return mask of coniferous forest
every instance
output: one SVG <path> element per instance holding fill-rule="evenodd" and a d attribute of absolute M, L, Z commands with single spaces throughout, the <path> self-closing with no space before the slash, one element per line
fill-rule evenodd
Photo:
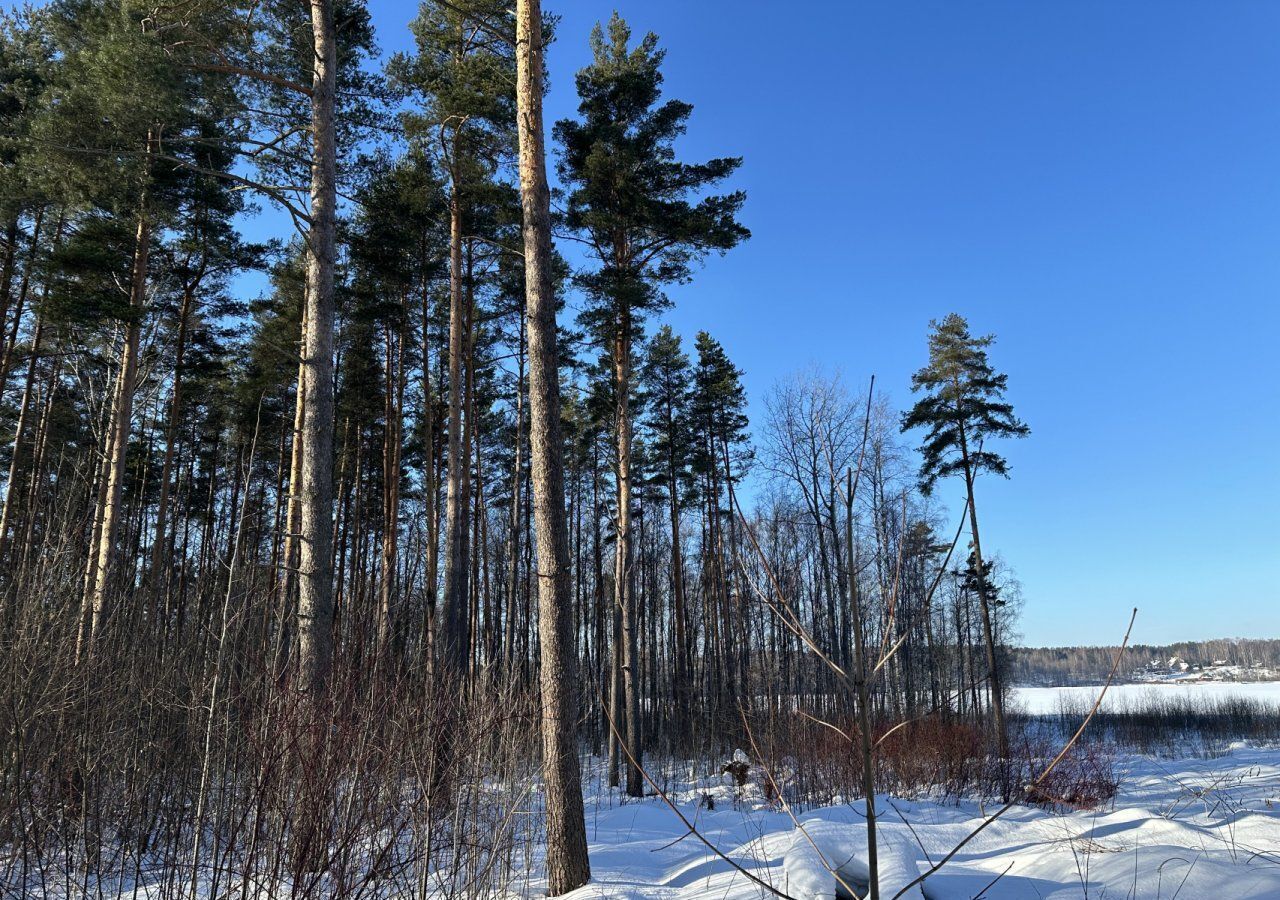
<path fill-rule="evenodd" d="M 1010 406 L 993 326 L 951 313 L 921 327 L 911 396 L 889 398 L 867 373 L 808 369 L 771 387 L 751 419 L 742 370 L 713 328 L 683 335 L 661 321 L 672 291 L 750 245 L 750 204 L 735 182 L 745 149 L 727 144 L 707 159 L 682 151 L 696 97 L 668 79 L 663 42 L 613 14 L 591 34 L 591 62 L 575 75 L 576 115 L 544 120 L 545 53 L 554 53 L 555 11 L 534 0 L 424 0 L 412 22 L 412 51 L 382 55 L 361 0 L 141 3 L 136 0 L 58 0 L 5 13 L 0 34 L 0 677 L 0 896 L 223 897 L 501 896 L 530 877 L 557 895 L 591 879 L 584 794 L 592 784 L 626 798 L 664 798 L 690 759 L 747 783 L 749 765 L 770 802 L 794 806 L 926 788 L 1017 803 L 1044 799 L 1057 758 L 1008 703 L 1021 586 L 982 525 L 984 485 L 1004 477 L 1035 412 Z M 866 820 L 875 890 L 875 814 Z M 275 234 L 245 226 L 266 210 Z"/>

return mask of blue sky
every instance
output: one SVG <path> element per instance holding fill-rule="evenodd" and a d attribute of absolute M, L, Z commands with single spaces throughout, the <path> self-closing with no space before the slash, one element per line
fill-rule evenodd
<path fill-rule="evenodd" d="M 927 322 L 952 310 L 999 337 L 992 358 L 1010 377 L 1010 397 L 1034 434 L 1006 447 L 1013 478 L 979 485 L 985 537 L 1016 569 L 1027 597 L 1021 630 L 1029 644 L 1117 643 L 1133 605 L 1141 609 L 1133 639 L 1146 642 L 1225 636 L 1279 636 L 1280 372 L 1275 348 L 1280 320 L 1280 4 L 1265 2 L 881 2 L 785 4 L 723 0 L 651 0 L 619 8 L 637 31 L 654 30 L 667 50 L 667 92 L 696 105 L 682 152 L 689 158 L 741 153 L 751 240 L 677 290 L 668 320 L 685 336 L 708 328 L 744 370 L 757 421 L 764 393 L 776 379 L 811 362 L 842 370 L 852 383 L 875 377 L 899 405 L 909 402 L 909 375 L 924 362 Z M 549 60 L 552 76 L 548 121 L 574 112 L 572 73 L 588 60 L 587 33 L 612 4 L 546 1 L 563 18 Z M 410 6 L 373 1 L 383 46 L 400 47 Z M 956 510 L 959 484 L 942 488 Z"/>
<path fill-rule="evenodd" d="M 1015 568 L 1026 593 L 1022 629 L 1027 644 L 1114 643 L 1121 637 L 1132 605 L 1141 608 L 1133 640 L 1150 643 L 1222 636 L 1279 636 L 1280 376 L 1275 345 L 1280 329 L 1280 4 L 1268 2 L 881 2 L 781 4 L 739 0 L 648 0 L 618 7 L 637 33 L 653 29 L 667 50 L 666 91 L 696 106 L 681 152 L 688 159 L 740 154 L 752 241 L 699 271 L 693 283 L 670 292 L 677 305 L 665 318 L 689 340 L 698 329 L 711 330 L 745 372 L 755 422 L 761 420 L 763 395 L 778 378 L 812 363 L 841 371 L 855 385 L 873 375 L 899 406 L 909 402 L 909 375 L 924 362 L 927 322 L 952 310 L 967 316 L 975 330 L 999 335 L 992 359 L 1010 376 L 1010 397 L 1034 434 L 1006 447 L 1013 478 L 979 485 L 985 540 Z M 562 19 L 549 58 L 548 124 L 574 112 L 573 73 L 589 60 L 587 34 L 613 3 L 544 1 Z M 415 3 L 369 0 L 384 51 L 406 49 Z M 939 488 L 959 511 L 959 484 Z"/>

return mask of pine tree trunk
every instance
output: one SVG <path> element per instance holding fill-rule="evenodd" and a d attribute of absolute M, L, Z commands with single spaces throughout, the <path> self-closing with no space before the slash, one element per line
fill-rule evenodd
<path fill-rule="evenodd" d="M 304 403 L 299 501 L 298 629 L 299 647 L 299 687 L 307 692 L 322 690 L 332 661 L 333 576 L 332 571 L 333 486 L 332 479 L 333 414 L 333 353 L 336 180 L 335 112 L 336 42 L 332 0 L 310 0 L 315 62 L 312 83 L 312 135 L 313 151 L 307 269 L 306 329 L 302 351 Z"/>
<path fill-rule="evenodd" d="M 401 439 L 400 431 L 403 400 L 403 359 L 402 334 L 396 335 L 388 328 L 385 335 L 386 347 L 384 368 L 386 375 L 383 475 L 384 496 L 380 594 L 379 649 L 382 654 L 389 653 L 396 632 L 395 613 L 396 578 L 398 559 L 398 533 Z"/>
<path fill-rule="evenodd" d="M 483 549 L 479 541 L 479 516 L 482 499 L 481 458 L 475 388 L 476 366 L 475 350 L 477 337 L 474 264 L 474 242 L 468 239 L 465 250 L 465 358 L 462 483 L 461 508 L 465 517 L 460 532 L 463 538 L 460 553 L 467 566 L 462 596 L 466 599 L 462 613 L 463 671 L 474 677 L 478 600 L 480 582 L 480 558 Z"/>
<path fill-rule="evenodd" d="M 741 586 L 735 584 L 733 577 L 734 567 L 727 564 L 725 574 L 727 598 L 733 600 L 730 604 L 732 620 L 737 623 L 737 636 L 738 652 L 736 660 L 738 669 L 737 678 L 739 697 L 752 697 L 749 681 L 749 648 L 750 624 L 748 620 L 748 608 Z M 727 437 L 722 432 L 720 439 L 722 448 L 726 494 L 732 496 L 733 475 Z M 730 500 L 728 537 L 729 545 L 728 557 L 736 559 L 738 545 L 736 520 Z"/>
<path fill-rule="evenodd" d="M 611 671 L 607 665 L 605 655 L 608 644 L 606 617 L 608 606 L 606 600 L 604 559 L 601 520 L 601 498 L 599 448 L 600 441 L 593 436 L 591 442 L 592 504 L 591 508 L 592 536 L 593 596 L 595 615 L 594 664 L 595 683 L 604 692 L 606 671 Z M 618 783 L 617 772 L 617 755 L 612 731 L 607 727 L 604 712 L 612 713 L 612 708 L 605 705 L 609 702 L 602 694 L 596 702 L 598 728 L 594 733 L 606 735 L 609 786 L 616 787 Z M 598 738 L 593 745 L 598 753 L 600 747 Z"/>
<path fill-rule="evenodd" d="M 423 458 L 424 512 L 426 520 L 426 562 L 425 581 L 427 616 L 425 627 L 426 641 L 428 645 L 425 649 L 429 660 L 432 650 L 429 643 L 434 632 L 437 598 L 438 562 L 439 558 L 438 487 L 435 435 L 436 414 L 435 393 L 432 384 L 430 365 L 430 315 L 428 290 L 424 284 L 421 298 L 422 312 L 421 357 L 424 406 L 426 421 Z"/>
<path fill-rule="evenodd" d="M 998 666 L 993 623 L 988 596 L 989 591 L 981 548 L 979 529 L 974 494 L 974 475 L 969 454 L 964 428 L 962 426 L 959 431 L 967 495 L 979 604 L 981 615 L 992 708 L 997 736 L 998 751 L 1002 760 L 1009 756 L 1009 748 L 1001 674 Z"/>
<path fill-rule="evenodd" d="M 352 520 L 353 492 L 350 486 L 353 480 L 349 473 L 354 454 L 355 483 L 359 483 L 360 471 L 360 442 L 356 440 L 356 449 L 352 449 L 350 418 L 344 418 L 342 438 L 338 454 L 339 466 L 336 482 L 337 499 L 331 539 L 336 555 L 335 592 L 333 619 L 336 628 L 342 613 L 347 594 L 347 562 L 350 543 L 348 539 Z"/>
<path fill-rule="evenodd" d="M 100 450 L 92 482 L 94 497 L 87 547 L 85 571 L 82 581 L 81 602 L 77 624 L 75 659 L 78 665 L 88 645 L 88 635 L 93 589 L 96 582 L 98 557 L 96 550 L 101 533 L 107 490 L 109 463 L 109 447 L 111 426 L 109 398 L 105 398 L 98 419 L 105 422 L 101 446 L 94 448 Z"/>
<path fill-rule="evenodd" d="M 277 679 L 284 678 L 294 653 L 296 637 L 293 621 L 297 579 L 299 534 L 301 515 L 301 491 L 302 447 L 306 405 L 306 363 L 301 357 L 301 347 L 308 329 L 304 306 L 299 337 L 299 360 L 292 434 L 281 570 L 279 577 L 279 611 L 280 631 L 277 637 L 274 666 Z"/>
<path fill-rule="evenodd" d="M 671 575 L 674 628 L 674 695 L 676 706 L 676 722 L 677 730 L 687 726 L 692 705 L 692 692 L 689 680 L 690 660 L 688 640 L 687 618 L 681 538 L 680 509 L 676 462 L 673 448 L 668 459 L 668 478 L 669 510 L 671 534 L 671 555 L 672 571 Z M 673 433 L 675 426 L 674 422 L 668 415 L 668 430 Z"/>
<path fill-rule="evenodd" d="M 506 612 L 506 628 L 504 633 L 505 663 L 510 666 L 512 649 L 514 644 L 514 626 L 520 593 L 519 586 L 519 565 L 521 557 L 521 485 L 524 420 L 524 390 L 526 351 L 525 319 L 522 315 L 519 328 L 519 349 L 517 359 L 516 411 L 516 428 L 511 480 L 512 495 L 510 509 L 510 552 L 508 585 L 509 589 L 508 608 Z M 527 289 L 531 296 L 531 289 Z"/>
<path fill-rule="evenodd" d="M 612 611 L 609 676 L 609 689 L 607 717 L 611 726 L 608 732 L 607 754 L 608 762 L 608 783 L 611 788 L 619 786 L 620 761 L 621 757 L 620 744 L 627 738 L 626 719 L 624 715 L 623 660 L 623 638 L 622 611 L 615 599 L 610 605 Z"/>
<path fill-rule="evenodd" d="M 529 350 L 530 436 L 538 564 L 543 749 L 547 812 L 547 871 L 549 895 L 561 895 L 586 883 L 590 877 L 577 747 L 577 661 L 572 649 L 572 604 L 568 536 L 566 528 L 557 341 L 552 273 L 549 202 L 543 143 L 542 100 L 542 20 L 539 0 L 517 0 L 517 101 Z"/>
<path fill-rule="evenodd" d="M 631 492 L 632 433 L 629 404 L 631 368 L 631 319 L 629 309 L 624 305 L 619 314 L 614 340 L 614 378 L 617 455 L 617 521 L 615 571 L 615 603 L 621 614 L 621 664 L 628 750 L 626 789 L 629 796 L 638 797 L 643 796 L 643 779 L 639 768 L 643 754 L 638 691 L 636 612 L 634 605 L 632 577 Z"/>
<path fill-rule="evenodd" d="M 465 668 L 466 633 L 465 617 L 468 600 L 468 563 L 466 549 L 469 518 L 465 503 L 465 474 L 467 446 L 464 442 L 464 365 L 467 315 L 463 293 L 462 220 L 461 201 L 456 171 L 450 202 L 450 268 L 448 433 L 443 614 L 439 625 L 436 650 L 440 666 L 440 674 L 451 679 L 459 679 Z"/>
<path fill-rule="evenodd" d="M 88 634 L 88 651 L 92 652 L 93 642 L 101 630 L 107 611 L 106 607 L 121 517 L 121 507 L 137 374 L 142 312 L 144 306 L 151 233 L 144 197 L 137 224 L 130 292 L 130 317 L 125 327 L 125 336 L 120 365 L 114 388 L 104 467 L 105 490 L 102 496 L 101 525 L 94 550 L 93 577 L 88 604 L 90 615 Z"/>
<path fill-rule="evenodd" d="M 482 559 L 487 560 L 482 535 L 482 515 L 484 500 L 483 462 L 480 430 L 475 425 L 477 418 L 475 384 L 476 365 L 475 354 L 475 327 L 474 282 L 472 278 L 472 247 L 468 246 L 468 344 L 466 393 L 465 446 L 469 447 L 470 458 L 465 471 L 464 482 L 465 508 L 469 510 L 470 522 L 465 556 L 469 560 L 468 601 L 466 620 L 467 651 L 466 662 L 469 683 L 474 683 L 478 670 L 479 631 L 482 624 L 479 615 L 482 584 Z"/>

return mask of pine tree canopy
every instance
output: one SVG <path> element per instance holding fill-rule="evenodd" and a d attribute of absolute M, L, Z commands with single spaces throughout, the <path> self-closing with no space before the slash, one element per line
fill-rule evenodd
<path fill-rule="evenodd" d="M 557 171 L 568 192 L 565 225 L 586 242 L 590 253 L 602 263 L 599 270 L 579 279 L 581 286 L 605 308 L 623 305 L 637 312 L 660 308 L 667 303 L 660 286 L 687 280 L 693 265 L 711 251 L 725 252 L 751 235 L 736 219 L 746 198 L 744 192 L 699 197 L 740 167 L 741 157 L 716 158 L 696 165 L 676 160 L 673 141 L 684 133 L 692 106 L 676 99 L 661 102 L 663 52 L 657 47 L 657 37 L 650 32 L 633 49 L 629 26 L 615 13 L 606 30 L 597 24 L 591 39 L 593 62 L 577 74 L 580 120 L 562 119 L 553 130 L 564 151 Z"/>
<path fill-rule="evenodd" d="M 704 447 L 696 463 L 701 468 L 724 463 L 723 454 L 730 453 L 732 466 L 730 473 L 734 482 L 740 481 L 755 457 L 749 446 L 748 421 L 745 411 L 747 403 L 746 392 L 741 380 L 743 373 L 729 358 L 722 345 L 706 331 L 697 333 L 695 345 L 698 355 L 694 381 L 693 415 L 712 446 Z"/>
<path fill-rule="evenodd" d="M 973 337 L 966 320 L 953 312 L 940 321 L 932 321 L 929 339 L 929 363 L 912 376 L 912 391 L 924 394 L 902 418 L 901 431 L 923 428 L 927 433 L 921 447 L 920 485 L 927 495 L 941 478 L 962 473 L 971 478 L 984 470 L 1007 477 L 1008 467 L 1006 459 L 985 447 L 990 438 L 1025 437 L 1031 430 L 1015 416 L 1012 406 L 1003 399 L 1008 375 L 996 373 L 987 358 L 987 348 L 994 343 L 994 335 Z"/>

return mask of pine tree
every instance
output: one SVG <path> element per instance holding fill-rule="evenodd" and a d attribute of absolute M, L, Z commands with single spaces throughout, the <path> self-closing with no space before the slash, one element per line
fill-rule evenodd
<path fill-rule="evenodd" d="M 549 894 L 560 895 L 587 883 L 590 876 L 580 772 L 577 751 L 577 671 L 573 647 L 571 572 L 565 508 L 561 415 L 549 191 L 546 174 L 542 109 L 545 43 L 540 0 L 518 0 L 516 24 L 518 131 L 529 355 L 530 437 L 538 553 L 541 661 L 542 732 L 547 803 L 547 873 Z"/>
<path fill-rule="evenodd" d="M 686 593 L 681 516 L 683 505 L 691 499 L 696 487 L 693 465 L 696 447 L 694 436 L 692 404 L 694 395 L 692 366 L 679 337 L 665 324 L 649 342 L 642 370 L 642 381 L 648 408 L 647 429 L 653 435 L 654 483 L 665 490 L 670 521 L 672 613 L 675 633 L 674 698 L 677 717 L 682 717 L 692 706 L 693 651 Z"/>
<path fill-rule="evenodd" d="M 1002 678 L 998 664 L 990 597 L 981 545 L 975 497 L 975 481 L 983 471 L 1007 477 L 1007 461 L 987 446 L 989 440 L 1026 436 L 1030 431 L 1004 399 L 1008 376 L 994 371 L 987 357 L 987 348 L 995 342 L 992 335 L 973 337 L 964 318 L 954 313 L 932 323 L 929 339 L 929 363 L 912 376 L 912 390 L 923 395 L 902 418 L 901 430 L 926 429 L 921 451 L 920 488 L 928 496 L 939 479 L 960 474 L 964 479 L 973 553 L 972 573 L 977 582 L 985 650 L 999 752 L 1003 758 L 1008 755 L 1008 737 L 1005 717 Z"/>
<path fill-rule="evenodd" d="M 91 647 L 105 620 L 117 562 L 117 545 L 139 363 L 139 344 L 148 298 L 152 250 L 157 236 L 179 203 L 189 168 L 200 164 L 205 122 L 197 111 L 204 105 L 220 106 L 224 86 L 216 78 L 200 76 L 176 59 L 149 18 L 147 9 L 128 0 L 99 5 L 70 0 L 55 7 L 50 26 L 63 61 L 50 90 L 56 99 L 32 127 L 32 145 L 41 147 L 41 171 L 49 190 L 60 194 L 67 203 L 88 203 L 120 223 L 127 222 L 133 235 L 126 286 L 127 305 L 119 313 L 124 331 L 120 359 L 112 388 L 92 535 L 84 579 L 82 644 Z"/>
<path fill-rule="evenodd" d="M 676 161 L 673 143 L 684 131 L 692 106 L 677 100 L 661 101 L 663 51 L 652 33 L 630 48 L 631 30 L 615 12 L 606 30 L 597 24 L 591 35 L 593 61 L 576 77 L 580 120 L 561 120 L 554 131 L 564 150 L 558 171 L 568 190 L 566 225 L 583 238 L 599 267 L 577 279 L 591 302 L 583 322 L 611 352 L 616 446 L 617 520 L 615 551 L 615 603 L 621 613 L 625 722 L 614 724 L 625 731 L 635 762 L 628 763 L 627 792 L 640 797 L 644 788 L 638 763 L 642 755 L 635 609 L 632 600 L 632 348 L 647 313 L 665 306 L 664 285 L 688 280 L 693 265 L 711 251 L 725 252 L 750 235 L 736 217 L 746 197 L 741 192 L 693 198 L 723 181 L 740 166 L 740 158 L 720 158 L 696 165 Z"/>
<path fill-rule="evenodd" d="M 745 390 L 741 383 L 742 373 L 729 359 L 721 344 L 704 331 L 696 336 L 697 363 L 694 374 L 694 398 L 692 412 L 696 441 L 693 465 L 702 482 L 705 497 L 708 538 L 704 551 L 704 580 L 717 607 L 721 624 L 721 647 L 717 648 L 720 665 L 716 668 L 716 700 L 721 709 L 732 709 L 731 698 L 746 691 L 749 663 L 747 658 L 746 607 L 741 585 L 734 583 L 734 561 L 737 545 L 737 516 L 731 500 L 733 488 L 745 475 L 753 459 L 748 440 Z"/>
<path fill-rule="evenodd" d="M 164 319 L 173 355 L 166 363 L 172 372 L 163 438 L 164 446 L 153 534 L 150 572 L 154 586 L 163 587 L 162 573 L 170 554 L 169 517 L 178 432 L 187 400 L 184 390 L 190 352 L 201 335 L 218 326 L 211 324 L 238 319 L 245 307 L 230 296 L 230 280 L 241 270 L 263 267 L 266 246 L 246 244 L 234 227 L 234 218 L 245 211 L 245 196 L 223 177 L 233 163 L 232 151 L 221 141 L 226 117 L 224 109 L 204 109 L 194 133 L 203 146 L 196 157 L 201 171 L 188 173 L 171 227 L 172 239 L 161 243 L 156 252 L 158 267 L 165 272 L 164 289 L 155 306 Z"/>
<path fill-rule="evenodd" d="M 430 307 L 434 282 L 439 278 L 447 239 L 442 223 L 444 217 L 443 188 L 428 156 L 413 150 L 393 161 L 380 157 L 369 160 L 369 175 L 358 196 L 360 209 L 350 236 L 356 316 L 370 320 L 377 333 L 371 337 L 383 348 L 381 366 L 385 381 L 378 418 L 382 419 L 382 519 L 378 525 L 381 542 L 379 588 L 378 643 L 381 654 L 401 645 L 403 617 L 398 583 L 399 527 L 404 460 L 407 450 L 403 424 L 409 367 L 415 358 L 421 363 L 425 442 L 435 441 L 434 418 L 426 414 L 432 407 L 429 353 L 425 342 L 415 350 L 411 328 L 419 309 L 424 340 L 430 327 Z M 429 453 L 422 487 L 428 521 L 434 523 L 434 453 Z M 434 568 L 428 575 L 428 591 L 434 591 Z"/>
<path fill-rule="evenodd" d="M 411 26 L 416 42 L 416 56 L 398 55 L 389 67 L 394 78 L 421 101 L 422 109 L 403 116 L 406 135 L 423 147 L 438 148 L 440 167 L 447 176 L 450 231 L 449 252 L 448 481 L 446 500 L 444 598 L 435 651 L 446 676 L 457 679 L 465 670 L 467 645 L 471 550 L 468 523 L 471 517 L 470 439 L 474 423 L 466 414 L 469 401 L 465 386 L 472 369 L 470 350 L 474 345 L 474 290 L 471 241 L 465 236 L 479 233 L 472 218 L 494 176 L 494 166 L 510 156 L 514 144 L 515 62 L 512 47 L 475 23 L 506 18 L 506 7 L 494 0 L 447 2 L 424 2 Z"/>

